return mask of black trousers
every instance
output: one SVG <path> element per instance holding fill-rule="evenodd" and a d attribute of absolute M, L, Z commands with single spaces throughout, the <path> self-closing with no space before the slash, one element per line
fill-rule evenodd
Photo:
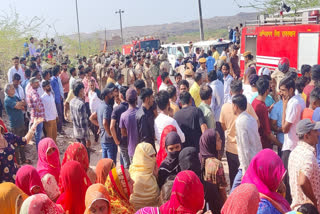
<path fill-rule="evenodd" d="M 284 166 L 287 171 L 287 173 L 286 173 L 284 178 L 283 181 L 286 187 L 286 197 L 285 197 L 286 199 L 289 203 L 290 204 L 292 203 L 292 199 L 290 189 L 289 179 L 288 170 L 288 162 L 291 151 L 289 150 L 284 150 L 286 151 L 282 151 L 281 159 L 282 159 Z"/>
<path fill-rule="evenodd" d="M 226 152 L 226 154 L 229 170 L 230 187 L 234 186 L 233 185 L 234 180 L 236 175 L 238 172 L 239 167 L 240 165 L 238 155 L 228 152 Z"/>

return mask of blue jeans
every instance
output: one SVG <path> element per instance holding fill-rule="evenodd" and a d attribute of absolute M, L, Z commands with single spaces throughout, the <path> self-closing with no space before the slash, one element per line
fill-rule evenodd
<path fill-rule="evenodd" d="M 233 190 L 241 184 L 242 174 L 242 169 L 238 169 L 238 173 L 237 173 L 233 183 L 232 190 L 231 188 L 230 194 L 231 194 Z"/>
<path fill-rule="evenodd" d="M 102 158 L 109 158 L 113 160 L 116 165 L 117 159 L 117 149 L 118 149 L 116 144 L 112 141 L 114 140 L 110 140 L 110 142 L 106 143 L 101 143 L 102 151 Z"/>
<path fill-rule="evenodd" d="M 128 151 L 127 138 L 122 138 L 124 139 L 121 139 L 119 147 L 120 147 L 120 161 L 121 165 L 123 165 L 125 169 L 129 169 L 130 163 L 130 157 L 129 159 Z"/>
<path fill-rule="evenodd" d="M 43 130 L 43 123 L 39 123 L 37 127 L 34 135 L 35 139 L 36 147 L 38 153 L 38 145 L 41 139 Z M 29 128 L 31 128 L 32 124 L 30 121 Z"/>

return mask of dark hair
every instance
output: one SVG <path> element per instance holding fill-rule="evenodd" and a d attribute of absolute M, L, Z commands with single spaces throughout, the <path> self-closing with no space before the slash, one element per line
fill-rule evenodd
<path fill-rule="evenodd" d="M 88 67 L 86 68 L 85 69 L 85 74 L 87 74 L 93 70 L 89 67 Z"/>
<path fill-rule="evenodd" d="M 311 91 L 310 96 L 310 103 L 313 101 L 320 100 L 320 87 L 316 87 Z"/>
<path fill-rule="evenodd" d="M 179 81 L 178 85 L 180 89 L 181 84 L 182 85 L 185 85 L 189 90 L 189 82 L 186 80 L 182 80 L 180 81 Z"/>
<path fill-rule="evenodd" d="M 140 97 L 144 102 L 146 98 L 151 96 L 153 93 L 152 89 L 148 88 L 142 88 L 141 90 Z"/>
<path fill-rule="evenodd" d="M 13 80 L 17 80 L 20 81 L 21 80 L 21 76 L 17 73 L 16 72 L 13 76 Z"/>
<path fill-rule="evenodd" d="M 296 72 L 290 71 L 291 72 L 287 72 L 285 75 L 285 77 L 288 77 L 294 79 L 292 80 L 296 80 L 298 76 Z"/>
<path fill-rule="evenodd" d="M 169 75 L 169 73 L 167 72 L 163 72 L 161 75 L 161 80 L 164 81 Z"/>
<path fill-rule="evenodd" d="M 84 75 L 85 75 L 85 72 L 84 71 L 80 71 L 79 74 L 79 76 Z"/>
<path fill-rule="evenodd" d="M 72 66 L 69 70 L 69 73 L 72 75 L 73 72 L 77 70 L 73 67 Z"/>
<path fill-rule="evenodd" d="M 60 71 L 60 67 L 61 66 L 57 65 L 53 67 L 52 72 L 53 76 L 56 76 Z"/>
<path fill-rule="evenodd" d="M 200 88 L 200 96 L 201 100 L 205 100 L 209 99 L 212 95 L 212 91 L 213 92 L 211 87 L 208 85 L 202 85 Z"/>
<path fill-rule="evenodd" d="M 196 82 L 199 82 L 202 78 L 202 74 L 200 73 L 195 73 L 195 77 L 194 78 Z"/>
<path fill-rule="evenodd" d="M 102 91 L 100 95 L 100 99 L 103 100 L 105 100 L 105 98 L 108 94 L 112 93 L 112 88 L 105 87 Z"/>
<path fill-rule="evenodd" d="M 37 69 L 37 67 L 35 63 L 33 62 L 32 62 L 29 67 L 30 69 L 35 70 Z"/>
<path fill-rule="evenodd" d="M 164 110 L 167 106 L 169 103 L 169 93 L 166 91 L 162 90 L 161 92 L 160 90 L 156 96 L 156 99 L 155 99 L 158 106 L 160 110 Z"/>
<path fill-rule="evenodd" d="M 19 60 L 19 58 L 20 57 L 16 56 L 11 59 L 13 60 Z"/>
<path fill-rule="evenodd" d="M 305 76 L 305 74 L 311 72 L 311 66 L 306 64 L 303 64 L 301 67 L 301 72 L 302 76 Z"/>
<path fill-rule="evenodd" d="M 167 90 L 169 94 L 169 98 L 174 98 L 172 97 L 176 96 L 176 91 L 177 91 L 175 86 L 171 85 L 170 85 Z"/>
<path fill-rule="evenodd" d="M 232 103 L 238 107 L 241 111 L 245 111 L 247 107 L 247 100 L 245 96 L 241 94 L 236 94 L 238 95 L 233 96 L 232 101 Z"/>
<path fill-rule="evenodd" d="M 78 70 L 80 70 L 85 67 L 83 65 L 79 65 L 78 68 Z"/>
<path fill-rule="evenodd" d="M 212 48 L 210 48 L 216 50 L 217 49 L 216 46 L 212 46 Z"/>
<path fill-rule="evenodd" d="M 183 76 L 179 73 L 175 73 L 174 78 L 176 79 L 177 77 L 181 77 Z"/>
<path fill-rule="evenodd" d="M 131 63 L 132 61 L 130 59 L 125 62 L 125 66 L 128 67 Z"/>
<path fill-rule="evenodd" d="M 228 63 L 223 63 L 221 66 L 221 70 L 224 65 L 226 67 L 228 71 L 230 71 L 230 67 Z"/>
<path fill-rule="evenodd" d="M 295 83 L 293 79 L 291 78 L 286 77 L 284 78 L 280 81 L 279 88 L 279 90 L 281 86 L 285 86 L 287 90 L 288 88 L 288 91 L 291 87 L 292 88 L 294 92 L 295 88 Z"/>
<path fill-rule="evenodd" d="M 297 209 L 297 211 L 302 213 L 303 214 L 319 214 L 318 210 L 317 209 L 313 204 L 309 203 L 306 203 L 302 205 Z"/>
<path fill-rule="evenodd" d="M 232 93 L 239 93 L 243 90 L 242 81 L 240 80 L 233 80 L 230 85 L 230 89 Z"/>
<path fill-rule="evenodd" d="M 134 86 L 138 89 L 141 89 L 145 87 L 145 82 L 141 79 L 139 79 L 134 82 Z"/>
<path fill-rule="evenodd" d="M 258 82 L 257 80 L 256 85 L 258 92 L 259 95 L 264 95 L 269 88 L 269 80 L 265 79 L 267 78 L 259 77 Z"/>
<path fill-rule="evenodd" d="M 183 91 L 185 92 L 182 92 L 179 96 L 180 101 L 182 105 L 189 104 L 190 100 L 191 100 L 191 96 L 189 92 Z"/>
<path fill-rule="evenodd" d="M 129 88 L 128 86 L 121 86 L 119 90 L 120 93 L 123 97 L 125 101 L 126 99 L 126 93 Z"/>
<path fill-rule="evenodd" d="M 27 59 L 25 57 L 21 57 L 20 59 L 20 63 L 21 63 Z"/>
<path fill-rule="evenodd" d="M 295 82 L 295 86 L 299 93 L 302 93 L 306 85 L 308 80 L 307 79 L 307 78 L 302 76 L 298 78 Z"/>
<path fill-rule="evenodd" d="M 42 88 L 46 87 L 46 86 L 50 85 L 50 81 L 48 80 L 46 80 L 42 82 Z"/>
<path fill-rule="evenodd" d="M 32 72 L 31 77 L 35 77 L 40 73 L 38 72 L 40 71 L 36 70 Z"/>
<path fill-rule="evenodd" d="M 320 80 L 320 65 L 314 65 L 313 67 L 312 65 L 311 72 L 311 79 L 315 81 L 315 82 L 319 82 Z"/>
<path fill-rule="evenodd" d="M 50 70 L 45 70 L 42 75 L 43 80 L 48 74 L 51 74 Z"/>
<path fill-rule="evenodd" d="M 124 77 L 124 75 L 120 73 L 119 73 L 116 78 L 117 82 L 118 81 L 123 77 Z"/>
<path fill-rule="evenodd" d="M 25 76 L 28 78 L 32 77 L 31 76 L 31 70 L 30 69 L 26 69 L 25 72 Z"/>
<path fill-rule="evenodd" d="M 79 94 L 81 89 L 84 89 L 84 84 L 82 82 L 78 81 L 76 81 L 73 85 L 73 91 L 74 95 L 78 97 Z"/>
<path fill-rule="evenodd" d="M 215 80 L 217 80 L 217 74 L 215 70 L 211 71 L 208 73 L 208 80 L 211 82 Z"/>
<path fill-rule="evenodd" d="M 208 50 L 207 53 L 208 56 L 212 56 L 212 51 L 210 50 Z"/>

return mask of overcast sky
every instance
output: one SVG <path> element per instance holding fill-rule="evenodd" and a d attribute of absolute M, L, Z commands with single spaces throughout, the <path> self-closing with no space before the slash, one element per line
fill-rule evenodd
<path fill-rule="evenodd" d="M 88 33 L 94 32 L 98 30 L 109 29 L 119 29 L 119 15 L 114 12 L 120 8 L 125 11 L 123 15 L 123 27 L 132 26 L 138 26 L 188 21 L 198 19 L 198 1 L 196 0 L 106 0 L 78 0 L 78 4 L 80 24 L 80 31 Z M 34 15 L 45 19 L 46 23 L 43 28 L 43 32 L 47 32 L 52 35 L 55 32 L 46 25 L 54 25 L 59 34 L 71 34 L 77 32 L 76 14 L 75 5 L 75 0 L 0 0 L 1 5 L 0 9 L 0 13 L 11 11 L 10 8 L 14 8 L 20 15 L 24 19 L 31 19 Z M 215 0 L 202 0 L 202 10 L 204 18 L 210 18 L 216 16 L 225 16 L 234 15 L 240 12 L 251 12 L 254 10 L 238 8 L 233 0 L 225 0 L 221 1 Z"/>

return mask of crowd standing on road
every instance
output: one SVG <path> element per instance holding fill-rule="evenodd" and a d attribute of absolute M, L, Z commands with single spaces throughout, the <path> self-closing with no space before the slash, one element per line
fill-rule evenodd
<path fill-rule="evenodd" d="M 278 68 L 273 71 L 262 67 L 257 72 L 253 54 L 248 51 L 244 53 L 245 67 L 242 76 L 239 65 L 239 48 L 241 28 L 228 31 L 233 43 L 220 54 L 214 46 L 207 53 L 198 48 L 185 59 L 181 53 L 172 68 L 163 49 L 155 51 L 134 49 L 130 55 L 123 55 L 115 51 L 84 57 L 77 56 L 74 62 L 64 52 L 62 46 L 57 47 L 54 41 L 42 43 L 37 50 L 32 37 L 25 45 L 24 57 L 12 57 L 12 66 L 8 71 L 8 84 L 4 86 L 5 97 L 3 105 L 9 120 L 7 125 L 0 119 L 0 207 L 6 214 L 25 213 L 72 214 L 89 213 L 118 214 L 149 213 L 156 214 L 191 213 L 195 214 L 206 213 L 222 214 L 245 213 L 274 214 L 289 213 L 320 213 L 320 148 L 319 144 L 320 114 L 320 65 L 302 65 L 300 77 L 290 67 L 290 62 L 285 56 L 279 60 Z M 56 136 L 65 134 L 63 128 L 66 123 L 72 123 L 74 143 L 69 145 L 61 161 Z M 102 156 L 94 171 L 89 167 L 90 157 L 96 151 L 91 148 L 91 139 L 101 144 Z M 35 169 L 25 155 L 25 146 L 34 137 L 38 158 Z M 223 168 L 222 157 L 227 159 L 228 171 Z M 116 159 L 120 151 L 120 164 Z"/>

